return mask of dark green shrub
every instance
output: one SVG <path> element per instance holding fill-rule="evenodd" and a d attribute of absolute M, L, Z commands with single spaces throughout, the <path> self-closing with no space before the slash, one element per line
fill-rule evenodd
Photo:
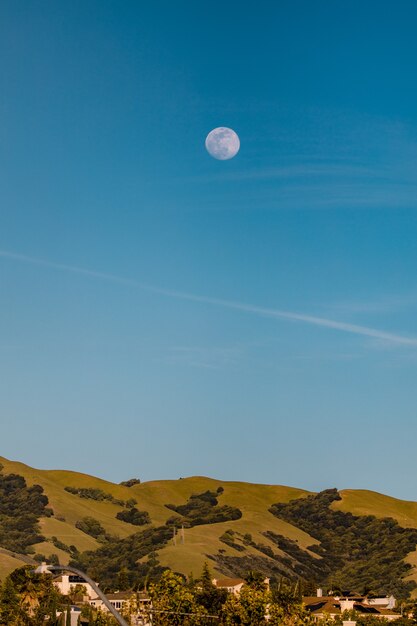
<path fill-rule="evenodd" d="M 116 518 L 122 521 L 138 526 L 142 526 L 151 523 L 151 520 L 148 512 L 139 510 L 135 507 L 134 507 L 121 511 L 116 514 Z"/>

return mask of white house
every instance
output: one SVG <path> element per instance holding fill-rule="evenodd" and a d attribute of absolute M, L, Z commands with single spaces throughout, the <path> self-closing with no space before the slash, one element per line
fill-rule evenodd
<path fill-rule="evenodd" d="M 317 596 L 303 597 L 303 603 L 306 609 L 313 617 L 317 619 L 341 617 L 345 611 L 353 611 L 358 614 L 366 615 L 391 621 L 398 619 L 400 615 L 392 610 L 392 608 L 388 608 L 388 604 L 393 602 L 389 598 L 385 598 L 385 604 L 381 601 L 380 605 L 374 604 L 365 597 L 361 596 L 325 596 L 318 594 Z M 395 606 L 395 597 L 393 600 Z"/>
<path fill-rule="evenodd" d="M 71 626 L 78 626 L 79 622 L 79 618 L 81 614 L 81 609 L 77 606 L 71 606 L 70 614 L 71 622 Z M 57 617 L 60 617 L 63 613 L 58 611 L 57 613 Z M 65 611 L 64 610 L 64 615 L 66 615 Z"/>
<path fill-rule="evenodd" d="M 384 596 L 372 597 L 370 598 L 366 597 L 362 603 L 379 608 L 388 609 L 394 609 L 396 606 L 396 598 L 392 595 L 388 596 Z"/>
<path fill-rule="evenodd" d="M 139 626 L 148 626 L 151 603 L 149 596 L 144 592 L 135 593 L 131 591 L 123 591 L 119 592 L 105 594 L 107 598 L 117 611 L 122 612 L 127 611 L 132 604 L 135 609 L 135 613 L 132 617 L 132 623 Z M 93 608 L 98 609 L 104 612 L 108 612 L 108 610 L 101 599 L 94 594 L 94 598 L 90 599 L 89 603 Z"/>
<path fill-rule="evenodd" d="M 68 595 L 72 593 L 77 585 L 81 585 L 83 587 L 83 591 L 85 598 L 85 602 L 96 596 L 96 593 L 93 589 L 90 584 L 86 583 L 83 578 L 73 574 L 63 574 L 53 580 L 53 584 L 57 587 L 61 594 Z"/>
<path fill-rule="evenodd" d="M 218 588 L 227 590 L 230 593 L 237 595 L 240 593 L 241 589 L 246 582 L 244 579 L 238 578 L 226 578 L 218 579 L 214 578 L 212 581 L 213 585 Z"/>
<path fill-rule="evenodd" d="M 226 578 L 219 579 L 213 578 L 212 582 L 214 586 L 220 589 L 224 589 L 231 593 L 235 595 L 239 594 L 242 588 L 246 583 L 245 579 L 237 578 L 232 578 L 224 577 Z M 263 581 L 267 588 L 269 588 L 270 579 L 266 577 Z"/>

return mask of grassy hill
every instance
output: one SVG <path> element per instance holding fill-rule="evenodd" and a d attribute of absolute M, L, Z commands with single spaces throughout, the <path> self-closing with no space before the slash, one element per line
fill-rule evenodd
<path fill-rule="evenodd" d="M 14 473 L 24 477 L 28 486 L 39 484 L 43 489 L 54 515 L 39 518 L 40 532 L 46 540 L 32 546 L 34 552 L 48 556 L 55 554 L 63 564 L 70 560 L 69 552 L 60 548 L 56 540 L 68 546 L 74 546 L 80 553 L 99 550 L 103 543 L 76 527 L 85 517 L 94 518 L 109 536 L 119 539 L 120 553 L 131 542 L 129 550 L 138 556 L 138 565 L 149 563 L 149 549 L 137 548 L 137 534 L 149 528 L 165 528 L 165 540 L 156 546 L 159 566 L 168 567 L 188 575 L 199 576 L 205 561 L 209 560 L 211 569 L 218 574 L 233 574 L 243 571 L 248 564 L 274 575 L 290 573 L 300 555 L 307 554 L 313 564 L 321 559 L 319 541 L 297 526 L 297 520 L 285 521 L 268 511 L 274 504 L 285 503 L 311 495 L 306 491 L 289 487 L 222 481 L 204 477 L 193 477 L 176 480 L 152 481 L 128 487 L 76 472 L 53 470 L 39 470 L 0 457 L 4 475 Z M 417 528 L 417 503 L 403 501 L 373 492 L 360 490 L 340 491 L 341 500 L 332 503 L 330 508 L 359 516 L 372 515 L 378 518 L 393 517 L 403 528 Z M 193 518 L 177 514 L 194 503 L 193 494 L 216 494 L 217 505 L 207 509 L 211 514 L 217 511 L 239 511 L 240 518 L 216 523 L 194 523 Z M 116 518 L 117 514 L 126 510 L 126 502 L 132 499 L 137 500 L 134 507 L 149 514 L 151 524 L 139 527 Z M 0 551 L 0 578 L 23 562 L 18 556 Z M 103 500 L 92 499 L 68 492 L 65 488 L 98 490 L 107 497 Z M 417 551 L 411 551 L 405 560 L 414 567 L 408 574 L 408 579 L 417 581 Z M 266 531 L 290 541 L 288 550 L 285 543 L 275 541 L 265 535 Z M 167 520 L 172 517 L 182 521 L 173 522 L 171 539 L 167 540 Z M 94 557 L 89 557 L 88 566 L 94 567 Z M 176 540 L 173 539 L 175 524 L 177 528 Z M 185 520 L 183 534 L 180 527 Z"/>
<path fill-rule="evenodd" d="M 97 541 L 76 528 L 75 523 L 84 517 L 91 516 L 98 520 L 109 534 L 125 537 L 139 529 L 116 519 L 116 514 L 122 507 L 109 502 L 100 502 L 80 498 L 67 492 L 64 487 L 88 487 L 102 490 L 121 500 L 136 499 L 140 508 L 148 512 L 154 525 L 158 526 L 165 523 L 171 513 L 164 504 L 184 504 L 192 494 L 223 486 L 222 503 L 240 507 L 243 515 L 240 520 L 190 529 L 185 530 L 185 544 L 170 545 L 160 552 L 160 563 L 187 574 L 191 571 L 199 573 L 208 554 L 223 548 L 229 554 L 234 554 L 233 550 L 220 542 L 219 537 L 229 526 L 244 534 L 251 533 L 260 541 L 267 541 L 259 534 L 266 528 L 271 528 L 299 541 L 303 548 L 314 543 L 313 539 L 293 526 L 275 519 L 268 511 L 269 506 L 275 502 L 286 502 L 293 498 L 305 495 L 305 491 L 287 487 L 220 481 L 203 477 L 192 477 L 178 480 L 154 481 L 140 484 L 129 488 L 111 483 L 98 478 L 75 472 L 51 470 L 39 470 L 0 457 L 0 462 L 4 467 L 4 473 L 15 473 L 24 477 L 29 485 L 38 484 L 42 486 L 55 516 L 40 519 L 41 532 L 48 540 L 54 535 L 66 544 L 73 544 L 81 551 L 97 549 L 99 545 Z M 54 552 L 64 564 L 69 561 L 69 555 L 59 550 L 48 541 L 34 546 L 37 552 L 50 556 Z M 6 569 L 4 557 L 0 554 L 0 564 Z"/>
<path fill-rule="evenodd" d="M 391 517 L 397 520 L 400 525 L 404 527 L 417 528 L 417 502 L 407 501 L 401 500 L 375 492 L 364 490 L 342 490 L 340 493 L 342 500 L 333 504 L 333 508 L 358 515 L 374 515 L 377 517 Z"/>

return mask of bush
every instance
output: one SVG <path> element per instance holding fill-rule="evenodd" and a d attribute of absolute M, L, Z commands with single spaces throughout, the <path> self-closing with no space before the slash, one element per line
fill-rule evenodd
<path fill-rule="evenodd" d="M 132 478 L 128 480 L 120 482 L 119 484 L 126 487 L 131 487 L 141 483 L 141 480 L 138 478 Z"/>
<path fill-rule="evenodd" d="M 42 516 L 46 517 L 52 515 L 51 509 L 47 508 L 48 499 L 40 485 L 27 486 L 24 477 L 17 474 L 0 474 L 0 546 L 15 552 L 24 553 L 34 552 L 31 546 L 46 540 L 39 532 L 38 520 Z"/>
<path fill-rule="evenodd" d="M 104 528 L 99 521 L 92 517 L 87 516 L 76 522 L 75 526 L 80 530 L 86 534 L 100 541 L 104 541 L 110 538 L 109 537 Z"/>
<path fill-rule="evenodd" d="M 219 490 L 215 493 L 208 490 L 200 494 L 193 494 L 189 499 L 187 503 L 183 505 L 166 504 L 165 507 L 177 513 L 181 516 L 179 524 L 186 526 L 192 526 L 217 523 L 239 519 L 241 518 L 242 514 L 238 508 L 227 505 L 219 506 L 218 502 Z"/>
<path fill-rule="evenodd" d="M 125 506 L 125 501 L 114 498 L 111 494 L 107 493 L 102 490 L 98 488 L 79 488 L 67 486 L 66 485 L 65 490 L 73 495 L 77 495 L 82 498 L 87 499 L 91 499 L 97 501 L 108 501 L 120 506 Z"/>
<path fill-rule="evenodd" d="M 151 523 L 150 517 L 148 512 L 139 510 L 134 506 L 126 510 L 121 511 L 116 514 L 116 518 L 120 520 L 134 525 L 139 526 L 145 525 Z"/>

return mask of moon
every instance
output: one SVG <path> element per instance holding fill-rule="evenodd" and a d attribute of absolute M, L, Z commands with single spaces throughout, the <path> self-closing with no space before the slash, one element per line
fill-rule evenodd
<path fill-rule="evenodd" d="M 207 136 L 205 142 L 206 149 L 213 158 L 220 160 L 227 160 L 236 156 L 240 148 L 240 141 L 236 132 L 230 128 L 224 127 L 217 127 L 211 131 Z"/>

